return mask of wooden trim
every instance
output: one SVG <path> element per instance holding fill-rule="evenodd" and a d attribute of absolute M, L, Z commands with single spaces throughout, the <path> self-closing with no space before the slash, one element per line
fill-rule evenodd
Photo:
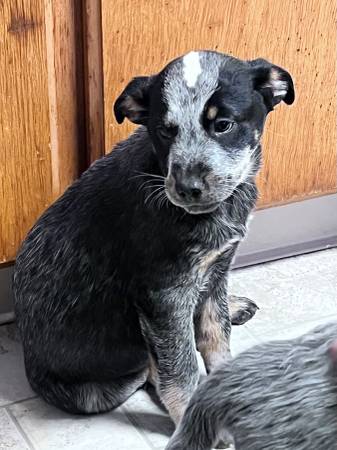
<path fill-rule="evenodd" d="M 83 0 L 83 31 L 84 79 L 86 118 L 86 140 L 87 162 L 90 163 L 104 155 L 104 104 L 103 81 L 103 64 L 102 41 L 101 1 L 101 0 Z"/>
<path fill-rule="evenodd" d="M 54 199 L 59 196 L 79 174 L 81 164 L 79 127 L 83 125 L 83 119 L 78 120 L 81 116 L 79 109 L 79 98 L 83 98 L 83 90 L 77 74 L 81 72 L 81 58 L 78 58 L 78 47 L 79 43 L 77 37 L 79 15 L 77 2 L 70 2 L 66 0 L 45 0 L 45 23 L 48 81 L 50 125 L 51 140 L 50 144 L 52 171 L 52 191 Z"/>
<path fill-rule="evenodd" d="M 56 197 L 60 190 L 59 170 L 58 157 L 59 152 L 57 130 L 57 97 L 56 92 L 55 69 L 55 62 L 54 58 L 55 54 L 54 41 L 54 36 L 52 31 L 53 29 L 53 13 L 52 2 L 47 0 L 45 3 L 45 16 L 46 38 L 46 53 L 47 63 L 48 85 L 49 112 L 50 134 L 50 143 L 52 174 L 52 192 Z"/>

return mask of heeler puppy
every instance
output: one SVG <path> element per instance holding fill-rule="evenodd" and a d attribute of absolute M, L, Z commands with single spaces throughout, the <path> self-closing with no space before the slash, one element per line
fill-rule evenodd
<path fill-rule="evenodd" d="M 166 450 L 210 450 L 225 430 L 234 437 L 235 450 L 337 450 L 337 323 L 331 323 L 319 327 L 303 336 L 292 340 L 272 342 L 257 346 L 243 353 L 233 360 L 218 367 L 195 392 L 180 424 Z"/>
<path fill-rule="evenodd" d="M 227 297 L 228 270 L 238 244 L 245 234 L 247 219 L 256 202 L 257 192 L 254 178 L 260 166 L 261 153 L 260 140 L 267 115 L 281 100 L 290 105 L 294 99 L 293 82 L 288 72 L 264 60 L 244 61 L 211 50 L 190 53 L 171 62 L 158 75 L 138 77 L 130 82 L 115 103 L 114 110 L 119 124 L 126 118 L 140 126 L 129 138 L 118 144 L 112 152 L 94 163 L 42 216 L 27 236 L 17 257 L 14 278 L 15 311 L 23 343 L 27 376 L 33 389 L 48 402 L 71 413 L 91 413 L 110 410 L 123 402 L 149 378 L 155 383 L 160 398 L 175 422 L 179 421 L 198 382 L 197 349 L 201 352 L 208 371 L 228 355 L 231 323 L 242 323 L 254 314 L 257 305 L 245 298 Z"/>

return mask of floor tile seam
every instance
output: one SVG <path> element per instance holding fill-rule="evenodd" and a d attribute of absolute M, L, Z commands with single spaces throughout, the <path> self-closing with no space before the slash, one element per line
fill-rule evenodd
<path fill-rule="evenodd" d="M 3 407 L 3 408 L 7 414 L 14 425 L 16 429 L 25 442 L 29 448 L 31 450 L 36 450 L 35 447 L 27 434 L 15 416 L 8 407 Z"/>
<path fill-rule="evenodd" d="M 2 404 L 0 404 L 0 408 L 2 407 L 4 408 L 9 407 L 14 405 L 23 403 L 30 400 L 36 399 L 39 397 L 36 395 L 34 396 L 28 397 L 23 399 L 10 402 Z"/>
<path fill-rule="evenodd" d="M 132 425 L 141 435 L 144 439 L 148 445 L 152 450 L 157 450 L 156 448 L 148 438 L 144 430 L 142 430 L 140 425 L 138 421 L 132 412 L 130 412 L 126 406 L 122 406 L 121 408 Z"/>

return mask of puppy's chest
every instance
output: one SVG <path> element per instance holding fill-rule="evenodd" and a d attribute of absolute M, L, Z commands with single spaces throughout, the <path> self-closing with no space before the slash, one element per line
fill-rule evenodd
<path fill-rule="evenodd" d="M 220 263 L 225 263 L 222 267 L 226 267 L 226 261 L 229 263 L 233 256 L 234 247 L 244 238 L 246 231 L 246 224 L 236 223 L 230 223 L 219 221 L 208 228 L 206 233 L 203 233 L 204 239 L 198 241 L 195 246 L 190 248 L 191 262 L 191 267 L 192 273 L 196 280 L 204 286 L 207 282 L 215 267 Z"/>
<path fill-rule="evenodd" d="M 239 237 L 233 237 L 227 241 L 222 243 L 218 246 L 203 248 L 196 248 L 192 253 L 191 268 L 193 277 L 200 286 L 201 288 L 206 286 L 209 279 L 216 265 L 223 261 L 231 259 L 233 251 L 233 246 L 242 239 Z"/>

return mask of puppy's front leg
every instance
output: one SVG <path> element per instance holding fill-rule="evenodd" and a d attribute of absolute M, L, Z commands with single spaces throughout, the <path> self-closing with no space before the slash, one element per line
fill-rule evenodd
<path fill-rule="evenodd" d="M 228 308 L 225 301 L 219 304 L 214 297 L 208 297 L 201 307 L 200 317 L 198 322 L 197 339 L 197 347 L 204 361 L 207 372 L 211 372 L 220 362 L 230 358 L 230 341 L 231 325 Z"/>
<path fill-rule="evenodd" d="M 230 346 L 231 320 L 227 296 L 227 274 L 229 261 L 226 257 L 217 262 L 209 281 L 208 292 L 198 307 L 197 313 L 195 319 L 195 330 L 197 347 L 203 358 L 208 373 L 212 371 L 220 362 L 230 357 Z"/>
<path fill-rule="evenodd" d="M 143 334 L 149 348 L 151 364 L 151 377 L 155 382 L 158 395 L 175 423 L 178 424 L 197 385 L 199 376 L 194 335 L 193 318 L 194 305 L 197 295 L 195 288 L 174 289 L 151 294 L 150 305 L 140 308 L 140 320 Z"/>

